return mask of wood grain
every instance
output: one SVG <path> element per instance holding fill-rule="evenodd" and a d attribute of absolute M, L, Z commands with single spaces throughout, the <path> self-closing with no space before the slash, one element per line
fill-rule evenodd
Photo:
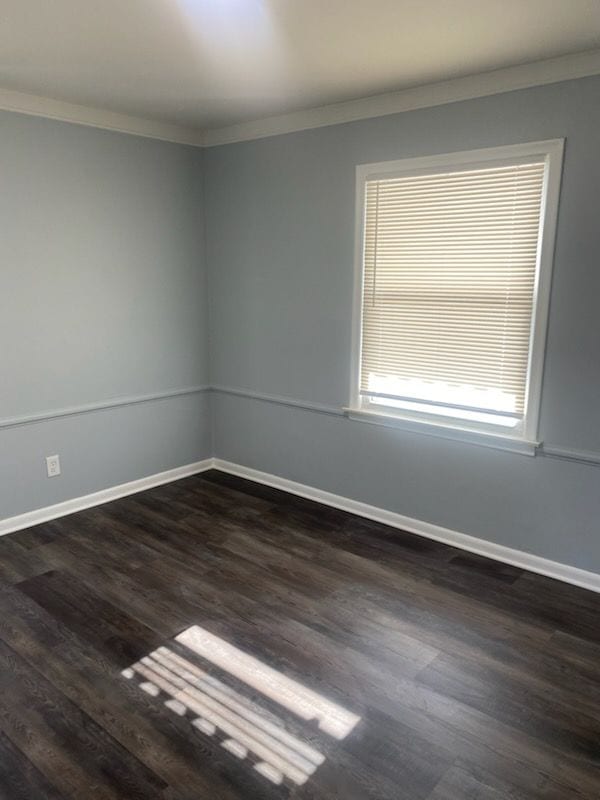
<path fill-rule="evenodd" d="M 597 800 L 600 795 L 600 596 L 222 473 L 212 471 L 0 538 L 0 799 L 57 800 L 100 798 L 214 799 L 389 800 Z M 216 654 L 197 652 L 174 638 L 192 625 L 234 648 L 233 662 L 219 663 Z M 284 697 L 260 687 L 265 666 L 288 679 L 313 710 L 301 713 Z M 339 740 L 323 727 L 317 697 L 356 722 Z M 239 672 L 250 654 L 258 672 Z M 320 754 L 314 765 L 301 754 L 306 752 Z M 277 776 L 274 763 L 293 766 Z"/>

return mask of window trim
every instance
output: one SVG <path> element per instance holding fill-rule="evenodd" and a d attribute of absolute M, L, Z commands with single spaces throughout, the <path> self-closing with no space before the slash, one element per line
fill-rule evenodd
<path fill-rule="evenodd" d="M 533 454 L 539 445 L 538 434 L 546 340 L 563 158 L 565 139 L 555 139 L 358 165 L 356 169 L 355 251 L 352 333 L 350 402 L 346 412 L 350 418 L 477 443 Z M 538 242 L 537 267 L 534 293 L 523 423 L 517 430 L 506 430 L 501 427 L 450 417 L 443 420 L 425 412 L 405 412 L 382 406 L 376 410 L 367 407 L 360 395 L 364 253 L 365 185 L 367 180 L 390 178 L 463 167 L 493 166 L 495 161 L 499 163 L 524 161 L 542 156 L 546 163 L 540 218 L 540 237 Z"/>

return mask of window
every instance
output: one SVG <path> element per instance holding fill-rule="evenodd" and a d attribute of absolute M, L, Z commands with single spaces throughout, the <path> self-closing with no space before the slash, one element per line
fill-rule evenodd
<path fill-rule="evenodd" d="M 526 144 L 358 167 L 358 267 L 355 345 L 351 412 L 442 427 L 535 444 L 547 311 L 562 156 L 563 140 Z"/>

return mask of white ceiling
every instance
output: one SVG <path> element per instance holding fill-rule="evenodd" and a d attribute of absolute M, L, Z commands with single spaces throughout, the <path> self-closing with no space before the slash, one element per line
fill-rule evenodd
<path fill-rule="evenodd" d="M 213 128 L 240 122 L 597 48 L 600 44 L 600 0 L 0 0 L 0 87 L 190 127 Z"/>

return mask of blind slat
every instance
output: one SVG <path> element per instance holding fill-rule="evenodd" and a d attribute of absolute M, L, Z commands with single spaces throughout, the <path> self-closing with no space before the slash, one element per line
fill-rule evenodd
<path fill-rule="evenodd" d="M 434 403 L 447 402 L 450 407 L 523 415 L 537 267 L 537 256 L 545 161 L 527 163 L 367 180 L 365 193 L 361 374 L 360 394 Z"/>

